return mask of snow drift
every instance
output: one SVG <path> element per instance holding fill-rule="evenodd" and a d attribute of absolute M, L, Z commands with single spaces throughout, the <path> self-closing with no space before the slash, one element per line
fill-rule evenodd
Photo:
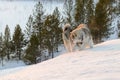
<path fill-rule="evenodd" d="M 115 39 L 117 40 L 113 40 L 105 42 L 102 43 L 94 46 L 95 47 L 91 49 L 87 49 L 80 51 L 78 51 L 70 53 L 65 53 L 53 59 L 34 65 L 22 68 L 21 70 L 15 70 L 14 72 L 0 76 L 0 80 L 120 80 L 120 39 Z"/>

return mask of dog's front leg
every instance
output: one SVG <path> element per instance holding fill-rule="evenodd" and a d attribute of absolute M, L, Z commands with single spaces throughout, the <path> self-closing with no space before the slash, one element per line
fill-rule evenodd
<path fill-rule="evenodd" d="M 73 50 L 73 43 L 72 45 L 71 41 L 69 41 L 69 44 L 70 52 L 74 51 Z"/>

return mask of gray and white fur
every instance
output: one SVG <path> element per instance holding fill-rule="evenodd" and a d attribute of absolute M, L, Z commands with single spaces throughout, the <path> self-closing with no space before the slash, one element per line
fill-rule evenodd
<path fill-rule="evenodd" d="M 87 47 L 88 46 L 91 48 L 93 48 L 93 42 L 91 33 L 89 29 L 86 24 L 80 24 L 79 26 L 70 33 L 70 36 L 72 48 L 74 50 L 76 46 L 80 49 L 78 50 L 81 50 Z"/>

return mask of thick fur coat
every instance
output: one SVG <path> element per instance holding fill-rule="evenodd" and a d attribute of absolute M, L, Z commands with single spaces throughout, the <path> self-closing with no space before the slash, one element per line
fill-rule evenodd
<path fill-rule="evenodd" d="M 93 46 L 93 42 L 91 33 L 89 29 L 86 24 L 80 24 L 76 29 L 72 30 L 70 24 L 66 24 L 63 29 L 63 32 L 62 36 L 65 47 L 67 50 L 67 51 L 72 52 L 70 51 L 76 50 L 76 48 L 80 50 L 84 49 L 85 48 L 87 47 L 85 46 L 89 46 L 91 49 Z"/>

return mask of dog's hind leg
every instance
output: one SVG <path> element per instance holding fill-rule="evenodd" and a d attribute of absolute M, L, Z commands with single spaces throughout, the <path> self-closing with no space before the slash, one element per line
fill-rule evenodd
<path fill-rule="evenodd" d="M 69 39 L 69 52 L 72 52 L 73 50 L 73 45 Z"/>

